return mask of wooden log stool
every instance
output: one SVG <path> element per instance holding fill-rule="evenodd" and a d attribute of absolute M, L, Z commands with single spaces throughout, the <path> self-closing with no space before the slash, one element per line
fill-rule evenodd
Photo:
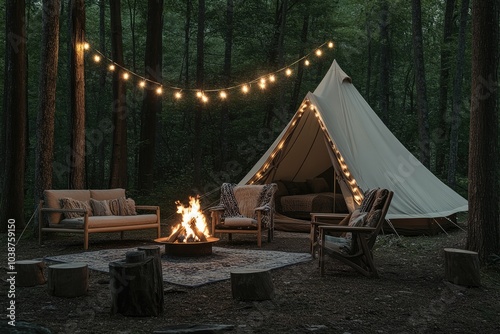
<path fill-rule="evenodd" d="M 274 298 L 274 287 L 270 271 L 269 270 L 251 269 L 237 269 L 230 272 L 231 282 L 232 297 L 237 300 L 256 301 L 269 300 Z"/>
<path fill-rule="evenodd" d="M 163 284 L 161 268 L 158 268 L 158 263 L 154 256 L 146 256 L 144 251 L 133 251 L 127 252 L 125 261 L 117 261 L 109 263 L 110 283 L 111 295 L 112 299 L 111 312 L 113 314 L 119 313 L 126 316 L 159 316 L 163 311 Z"/>
<path fill-rule="evenodd" d="M 138 247 L 137 251 L 144 251 L 146 257 L 150 256 L 154 257 L 158 267 L 159 271 L 162 274 L 161 251 L 161 247 L 157 245 L 152 245 L 148 246 L 144 246 Z M 162 282 L 163 280 L 163 275 L 162 277 Z"/>
<path fill-rule="evenodd" d="M 476 287 L 480 286 L 480 267 L 478 253 L 476 252 L 461 249 L 449 248 L 444 248 L 445 266 L 445 279 L 450 282 L 458 285 Z"/>
<path fill-rule="evenodd" d="M 44 262 L 39 260 L 22 260 L 20 261 L 16 261 L 15 266 L 17 274 L 16 279 L 16 286 L 23 287 L 30 287 L 38 285 L 46 284 L 46 279 L 44 274 L 44 270 L 45 266 Z"/>
<path fill-rule="evenodd" d="M 88 290 L 88 278 L 89 276 L 88 265 L 84 263 L 78 263 L 66 263 L 50 265 L 48 268 L 48 293 L 51 295 L 61 297 L 78 297 L 86 294 Z"/>

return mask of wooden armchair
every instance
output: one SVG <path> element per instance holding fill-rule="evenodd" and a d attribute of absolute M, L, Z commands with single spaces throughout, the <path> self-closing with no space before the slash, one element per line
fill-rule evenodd
<path fill-rule="evenodd" d="M 210 208 L 212 221 L 212 235 L 219 233 L 227 233 L 231 241 L 233 233 L 248 234 L 256 234 L 258 247 L 261 247 L 262 232 L 267 230 L 268 234 L 268 242 L 272 241 L 274 234 L 274 194 L 278 188 L 275 183 L 263 185 L 240 185 L 225 183 L 221 186 L 221 193 L 220 202 L 218 206 Z"/>
<path fill-rule="evenodd" d="M 358 209 L 345 218 L 347 225 L 318 225 L 319 237 L 319 263 L 321 276 L 325 273 L 324 267 L 327 256 L 337 259 L 350 266 L 367 277 L 379 277 L 373 259 L 373 254 L 372 250 L 378 235 L 382 227 L 393 196 L 393 192 L 386 189 L 378 189 L 373 195 L 369 203 L 362 203 L 363 209 Z"/>

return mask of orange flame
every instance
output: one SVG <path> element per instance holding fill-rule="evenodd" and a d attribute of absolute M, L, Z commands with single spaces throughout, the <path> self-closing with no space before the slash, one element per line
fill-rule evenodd
<path fill-rule="evenodd" d="M 200 202 L 198 197 L 193 197 L 189 196 L 189 206 L 184 206 L 180 201 L 176 201 L 177 209 L 177 213 L 182 214 L 182 222 L 174 227 L 171 234 L 175 233 L 180 228 L 184 227 L 185 231 L 185 234 L 182 242 L 188 242 L 188 240 L 200 241 L 193 230 L 190 225 L 193 220 L 195 221 L 195 225 L 197 229 L 203 233 L 207 238 L 210 236 L 208 226 L 206 222 L 206 219 L 202 212 Z"/>

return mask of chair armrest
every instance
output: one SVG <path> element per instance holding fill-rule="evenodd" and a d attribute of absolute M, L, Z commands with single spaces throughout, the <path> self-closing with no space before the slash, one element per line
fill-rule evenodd
<path fill-rule="evenodd" d="M 321 234 L 322 231 L 337 232 L 342 232 L 363 233 L 370 233 L 375 232 L 377 228 L 365 226 L 367 227 L 361 226 L 341 226 L 327 225 L 329 226 L 324 225 L 320 225 L 319 228 Z"/>
<path fill-rule="evenodd" d="M 219 206 L 210 207 L 208 210 L 213 212 L 216 211 L 223 211 L 225 210 L 225 206 L 221 205 L 217 205 Z"/>
<path fill-rule="evenodd" d="M 148 210 L 155 211 L 159 209 L 159 206 L 143 205 L 137 205 L 134 207 L 138 210 Z"/>

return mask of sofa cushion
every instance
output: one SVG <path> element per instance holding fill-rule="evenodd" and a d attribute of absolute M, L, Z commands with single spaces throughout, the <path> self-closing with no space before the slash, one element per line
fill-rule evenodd
<path fill-rule="evenodd" d="M 112 199 L 108 200 L 109 207 L 113 215 L 120 216 L 136 215 L 135 206 L 135 201 L 134 201 L 130 199 L 128 200 L 124 197 L 119 197 L 121 198 Z"/>
<path fill-rule="evenodd" d="M 62 209 L 84 209 L 88 212 L 88 216 L 92 216 L 92 209 L 90 204 L 89 201 L 82 201 L 76 200 L 72 198 L 61 198 L 60 200 Z M 78 212 L 64 212 L 64 217 L 68 219 L 76 218 L 85 216 L 83 215 L 85 214 Z"/>
<path fill-rule="evenodd" d="M 152 224 L 157 222 L 157 218 L 156 214 L 140 214 L 142 215 L 129 216 L 125 217 L 121 216 L 93 216 L 88 218 L 89 228 L 94 228 L 117 227 L 139 225 Z M 83 218 L 75 218 L 73 219 L 64 219 L 56 226 L 61 227 L 83 229 Z"/>
<path fill-rule="evenodd" d="M 92 206 L 93 215 L 98 216 L 108 216 L 112 215 L 112 213 L 110 209 L 108 200 L 105 200 L 101 201 L 91 198 L 90 200 L 91 208 Z"/>
<path fill-rule="evenodd" d="M 90 190 L 90 197 L 96 200 L 102 201 L 103 200 L 107 200 L 120 198 L 126 196 L 125 191 L 125 189 L 120 188 L 116 188 L 114 189 L 100 189 L 96 190 L 94 189 Z"/>
<path fill-rule="evenodd" d="M 82 201 L 90 201 L 90 190 L 44 190 L 44 204 L 46 208 L 61 209 L 60 198 L 71 198 Z M 47 215 L 48 217 L 49 224 L 58 224 L 63 218 L 63 213 L 51 213 Z"/>

